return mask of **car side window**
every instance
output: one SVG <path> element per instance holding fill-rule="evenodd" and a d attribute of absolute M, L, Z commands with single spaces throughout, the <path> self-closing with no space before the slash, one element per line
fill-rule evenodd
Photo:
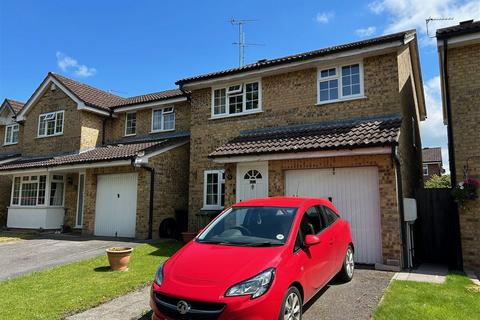
<path fill-rule="evenodd" d="M 310 234 L 315 235 L 321 232 L 324 228 L 324 224 L 320 216 L 320 214 L 317 207 L 310 207 L 305 213 L 300 226 L 303 237 L 306 235 Z"/>
<path fill-rule="evenodd" d="M 338 218 L 338 215 L 331 210 L 330 208 L 323 206 L 322 209 L 323 215 L 328 226 L 332 225 Z"/>

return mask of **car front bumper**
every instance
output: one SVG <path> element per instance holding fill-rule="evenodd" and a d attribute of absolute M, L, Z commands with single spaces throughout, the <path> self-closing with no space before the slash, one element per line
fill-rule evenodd
<path fill-rule="evenodd" d="M 228 320 L 238 320 L 242 319 L 255 320 L 266 320 L 277 319 L 280 311 L 283 295 L 277 297 L 272 290 L 257 299 L 251 299 L 250 296 L 228 297 L 222 297 L 216 301 L 202 302 L 186 298 L 176 297 L 170 294 L 154 288 L 155 284 L 151 290 L 150 301 L 150 305 L 153 311 L 152 320 L 165 320 L 200 319 L 205 320 L 209 319 Z M 177 303 L 182 300 L 187 302 L 190 307 L 189 311 L 183 315 L 178 312 L 177 307 Z"/>

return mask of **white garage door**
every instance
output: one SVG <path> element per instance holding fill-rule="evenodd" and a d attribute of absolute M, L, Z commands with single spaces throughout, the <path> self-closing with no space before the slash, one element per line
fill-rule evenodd
<path fill-rule="evenodd" d="M 292 195 L 320 197 L 330 199 L 338 209 L 341 216 L 349 222 L 355 247 L 355 262 L 371 264 L 382 263 L 379 197 L 378 172 L 377 167 L 357 167 L 355 168 L 315 169 L 286 171 L 286 195 Z"/>
<path fill-rule="evenodd" d="M 102 236 L 135 237 L 137 197 L 137 182 L 138 178 L 135 172 L 130 174 L 116 174 L 98 175 L 97 182 L 96 208 L 95 219 L 95 235 Z"/>

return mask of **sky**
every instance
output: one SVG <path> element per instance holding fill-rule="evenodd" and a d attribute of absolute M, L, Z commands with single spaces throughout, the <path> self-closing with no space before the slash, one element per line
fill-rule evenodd
<path fill-rule="evenodd" d="M 238 29 L 229 22 L 232 18 L 253 20 L 245 25 L 246 42 L 259 45 L 246 47 L 245 62 L 249 63 L 266 58 L 273 58 L 409 29 L 417 29 L 428 119 L 421 124 L 422 146 L 439 146 L 443 147 L 444 167 L 448 170 L 446 129 L 442 120 L 438 56 L 435 40 L 426 35 L 425 18 L 454 18 L 447 21 L 434 21 L 429 25 L 430 35 L 434 35 L 435 29 L 471 19 L 480 20 L 480 0 L 428 0 L 304 1 L 272 1 L 250 0 L 234 1 L 206 0 L 202 1 L 104 0 L 61 1 L 53 0 L 34 1 L 14 0 L 0 0 L 0 101 L 7 97 L 26 102 L 50 70 L 121 96 L 131 96 L 173 88 L 176 80 L 189 76 L 238 66 L 238 49 L 233 43 L 238 40 Z"/>

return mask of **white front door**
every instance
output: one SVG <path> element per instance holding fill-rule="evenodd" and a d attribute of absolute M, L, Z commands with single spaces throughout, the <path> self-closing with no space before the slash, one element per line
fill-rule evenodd
<path fill-rule="evenodd" d="M 138 177 L 137 173 L 129 173 L 127 174 L 112 174 L 98 175 L 97 180 L 96 208 L 95 217 L 95 235 L 102 236 L 110 236 L 134 238 L 136 225 L 137 193 L 137 185 Z"/>
<path fill-rule="evenodd" d="M 374 167 L 355 167 L 351 168 L 293 170 L 285 171 L 286 187 L 286 195 L 309 196 L 325 198 L 333 202 L 342 217 L 349 222 L 355 247 L 355 260 L 360 263 L 382 263 L 379 190 L 378 177 L 378 169 Z"/>
<path fill-rule="evenodd" d="M 238 202 L 248 199 L 255 198 L 262 198 L 268 196 L 268 162 L 253 162 L 249 163 L 237 163 L 236 185 L 237 191 L 236 197 Z"/>

